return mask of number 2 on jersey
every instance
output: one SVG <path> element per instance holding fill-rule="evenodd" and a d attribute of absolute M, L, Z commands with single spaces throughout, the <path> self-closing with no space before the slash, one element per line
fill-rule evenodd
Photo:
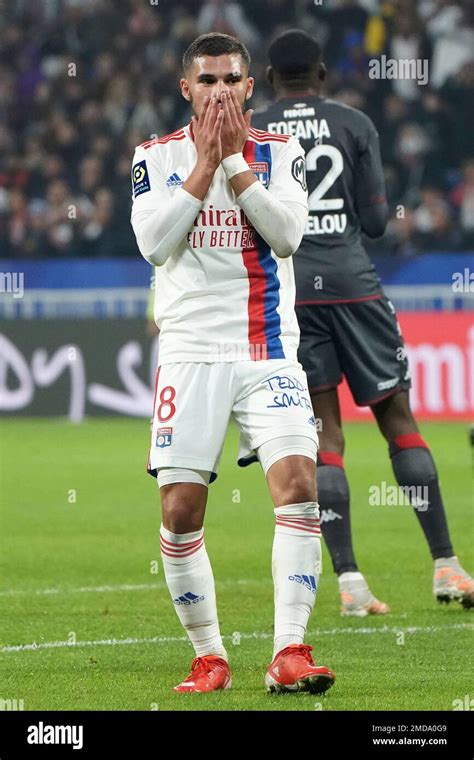
<path fill-rule="evenodd" d="M 344 205 L 344 198 L 325 199 L 323 197 L 342 173 L 343 171 L 343 159 L 340 151 L 335 146 L 321 144 L 317 145 L 308 152 L 306 158 L 306 167 L 307 171 L 316 171 L 318 159 L 322 156 L 327 156 L 331 162 L 331 166 L 326 174 L 316 187 L 310 194 L 308 198 L 309 211 L 333 211 L 342 209 Z"/>

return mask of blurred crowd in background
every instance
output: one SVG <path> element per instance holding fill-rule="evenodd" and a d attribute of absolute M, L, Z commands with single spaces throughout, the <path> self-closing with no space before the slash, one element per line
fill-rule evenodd
<path fill-rule="evenodd" d="M 474 99 L 474 0 L 239 0 L 33 0 L 0 0 L 0 255 L 27 258 L 79 256 L 133 256 L 138 254 L 130 222 L 130 170 L 134 147 L 150 137 L 167 134 L 190 121 L 189 105 L 180 95 L 181 55 L 194 38 L 203 32 L 220 31 L 238 36 L 249 48 L 256 85 L 251 107 L 259 108 L 273 97 L 265 76 L 267 46 L 273 37 L 286 28 L 299 27 L 313 34 L 321 42 L 329 74 L 324 94 L 365 111 L 375 122 L 380 135 L 391 216 L 385 237 L 375 243 L 375 248 L 404 258 L 424 251 L 474 251 L 474 136 L 472 112 Z M 429 61 L 429 83 L 422 85 L 411 79 L 372 79 L 369 75 L 369 62 L 383 54 L 392 59 L 421 59 Z"/>

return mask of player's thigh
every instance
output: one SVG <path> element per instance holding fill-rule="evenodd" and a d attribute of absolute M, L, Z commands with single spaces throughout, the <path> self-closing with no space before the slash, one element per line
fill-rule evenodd
<path fill-rule="evenodd" d="M 232 407 L 233 395 L 231 365 L 224 363 L 202 363 L 185 362 L 161 365 L 157 372 L 149 466 L 150 472 L 156 472 L 163 468 L 176 467 L 213 472 L 221 452 Z"/>
<path fill-rule="evenodd" d="M 258 460 L 266 476 L 273 502 L 275 506 L 316 500 L 315 473 L 317 446 L 317 432 L 308 389 L 306 376 L 299 362 L 274 361 L 240 363 L 239 369 L 240 381 L 240 392 L 234 405 L 233 413 L 241 432 L 238 464 Z"/>
<path fill-rule="evenodd" d="M 241 447 L 245 443 L 250 451 L 256 452 L 260 445 L 272 439 L 295 435 L 306 437 L 317 443 L 316 422 L 314 418 L 306 376 L 299 362 L 284 360 L 268 360 L 259 362 L 240 362 L 236 364 L 238 390 L 233 408 L 233 415 L 241 431 Z"/>
<path fill-rule="evenodd" d="M 314 393 L 334 388 L 342 382 L 342 371 L 333 338 L 332 324 L 330 306 L 310 305 L 296 306 L 296 312 L 300 329 L 300 342 L 298 352 L 298 359 L 306 373 L 310 392 Z"/>
<path fill-rule="evenodd" d="M 379 299 L 358 303 L 333 305 L 335 338 L 339 360 L 355 401 L 358 406 L 372 405 L 401 390 L 407 390 L 410 386 L 408 363 L 403 339 L 393 306 L 385 296 Z"/>

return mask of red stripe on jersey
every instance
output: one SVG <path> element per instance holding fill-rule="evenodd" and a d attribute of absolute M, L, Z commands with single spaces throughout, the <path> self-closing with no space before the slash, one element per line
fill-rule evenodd
<path fill-rule="evenodd" d="M 143 142 L 142 146 L 144 146 L 148 144 L 154 143 L 159 140 L 164 140 L 177 135 L 184 132 L 183 128 L 181 128 L 171 133 L 170 133 L 161 137 L 156 137 L 152 139 Z"/>
<path fill-rule="evenodd" d="M 153 404 L 153 409 L 152 414 L 154 420 L 155 414 L 155 408 L 157 392 L 158 388 L 159 378 L 161 367 L 160 365 L 157 370 L 155 381 L 154 397 Z"/>
<path fill-rule="evenodd" d="M 182 128 L 172 133 L 161 138 L 155 138 L 151 140 L 146 141 L 139 146 L 147 149 L 154 145 L 159 143 L 162 144 L 172 139 L 182 139 L 186 136 Z"/>
<path fill-rule="evenodd" d="M 269 140 L 274 140 L 282 142 L 286 142 L 290 139 L 291 135 L 278 134 L 266 132 L 259 130 L 255 130 L 251 128 L 249 130 L 249 134 L 252 138 L 257 140 L 266 142 Z"/>
<path fill-rule="evenodd" d="M 184 134 L 184 128 L 182 127 L 169 134 L 165 135 L 157 139 L 167 139 L 175 136 L 180 134 Z"/>
<path fill-rule="evenodd" d="M 159 144 L 165 144 L 171 141 L 180 141 L 186 138 L 186 136 L 183 132 L 183 134 L 171 137 L 160 139 L 158 141 Z"/>
<path fill-rule="evenodd" d="M 161 367 L 159 366 L 156 373 L 154 395 L 152 413 L 152 419 L 154 422 L 155 414 L 155 408 L 157 392 L 159 377 Z M 146 467 L 146 471 L 148 472 L 151 465 L 151 445 L 150 447 Z"/>
<path fill-rule="evenodd" d="M 158 138 L 155 138 L 155 139 L 147 141 L 141 144 L 140 147 L 144 148 L 146 150 L 152 146 L 158 143 Z"/>
<path fill-rule="evenodd" d="M 248 338 L 251 357 L 254 360 L 258 359 L 263 360 L 267 358 L 267 342 L 265 328 L 265 307 L 266 275 L 263 267 L 259 260 L 259 254 L 257 244 L 251 247 L 242 249 L 243 264 L 246 268 L 249 282 L 248 311 Z M 249 140 L 245 143 L 243 154 L 247 163 L 255 163 L 255 143 Z"/>
<path fill-rule="evenodd" d="M 265 144 L 269 142 L 279 142 L 285 144 L 287 143 L 287 140 L 283 140 L 278 138 L 272 137 L 268 137 L 258 138 L 254 136 L 249 134 L 249 138 L 255 141 L 256 143 L 261 144 Z"/>
<path fill-rule="evenodd" d="M 261 130 L 250 126 L 249 131 L 257 136 L 263 136 L 280 137 L 284 139 L 289 140 L 292 135 L 285 133 L 271 133 L 266 130 Z"/>

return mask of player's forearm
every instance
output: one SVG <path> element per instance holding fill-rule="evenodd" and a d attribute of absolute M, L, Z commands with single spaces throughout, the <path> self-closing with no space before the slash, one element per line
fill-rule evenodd
<path fill-rule="evenodd" d="M 203 202 L 207 194 L 215 173 L 217 167 L 199 161 L 199 159 L 187 180 L 183 183 L 182 188 L 199 200 Z"/>
<path fill-rule="evenodd" d="M 253 171 L 249 169 L 249 170 L 238 174 L 233 177 L 229 180 L 232 188 L 234 192 L 237 197 L 241 195 L 245 190 L 253 184 L 258 181 Z"/>
<path fill-rule="evenodd" d="M 355 204 L 362 230 L 370 238 L 380 237 L 384 233 L 388 219 L 388 208 L 385 189 L 384 172 L 381 159 L 378 137 L 374 129 L 372 129 L 366 149 L 359 157 L 356 173 L 355 196 Z"/>
<path fill-rule="evenodd" d="M 178 248 L 194 223 L 196 217 L 203 205 L 203 201 L 190 194 L 184 187 L 175 192 L 174 196 L 165 204 L 155 211 L 145 211 L 137 212 L 132 218 L 132 224 L 140 252 L 149 263 L 156 266 L 162 266 L 173 252 Z"/>
<path fill-rule="evenodd" d="M 268 244 L 278 257 L 286 258 L 292 255 L 299 248 L 304 232 L 309 209 L 301 204 L 292 202 L 283 202 L 274 197 L 257 181 L 248 187 L 236 199 L 238 204 L 244 211 L 247 217 L 260 235 Z"/>
<path fill-rule="evenodd" d="M 236 196 L 240 195 L 249 187 L 253 184 L 258 181 L 254 173 L 250 168 L 242 153 L 235 153 L 230 155 L 225 156 L 222 161 L 222 166 L 229 182 Z"/>
<path fill-rule="evenodd" d="M 370 238 L 373 239 L 380 237 L 384 234 L 388 220 L 388 206 L 385 197 L 377 203 L 373 205 L 364 207 L 358 209 L 358 213 L 362 231 Z"/>

